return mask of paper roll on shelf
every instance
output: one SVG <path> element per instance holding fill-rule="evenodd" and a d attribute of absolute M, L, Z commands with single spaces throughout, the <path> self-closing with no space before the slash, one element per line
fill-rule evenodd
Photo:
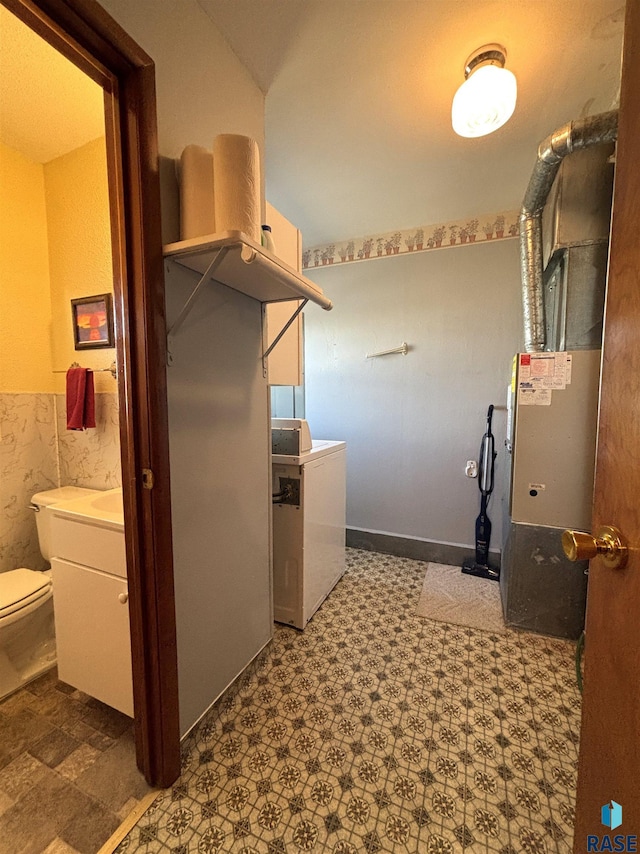
<path fill-rule="evenodd" d="M 233 134 L 222 134 L 217 136 L 214 142 L 213 155 L 215 214 L 216 227 L 219 232 L 238 231 L 248 235 L 259 244 L 261 236 L 261 182 L 259 149 L 256 141 L 250 137 Z"/>
<path fill-rule="evenodd" d="M 215 215 L 213 153 L 203 147 L 196 145 L 188 145 L 181 155 L 180 176 L 181 240 L 213 234 L 216 230 Z"/>

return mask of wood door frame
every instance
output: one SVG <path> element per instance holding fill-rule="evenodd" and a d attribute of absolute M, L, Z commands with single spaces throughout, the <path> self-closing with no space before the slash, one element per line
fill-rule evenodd
<path fill-rule="evenodd" d="M 123 493 L 129 593 L 137 763 L 150 785 L 169 786 L 180 773 L 180 753 L 176 639 L 171 522 L 166 367 L 166 329 L 158 164 L 154 62 L 94 0 L 0 0 L 9 10 L 102 86 L 105 92 L 106 139 L 112 240 Z M 153 473 L 153 485 L 150 489 L 145 470 Z"/>

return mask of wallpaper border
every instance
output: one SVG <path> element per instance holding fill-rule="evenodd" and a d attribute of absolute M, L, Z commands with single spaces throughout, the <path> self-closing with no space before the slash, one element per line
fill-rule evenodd
<path fill-rule="evenodd" d="M 303 270 L 310 270 L 324 266 L 373 260 L 407 254 L 515 238 L 519 235 L 519 211 L 508 211 L 499 213 L 487 214 L 469 219 L 460 219 L 364 237 L 354 238 L 339 242 L 326 243 L 307 248 L 303 252 Z"/>

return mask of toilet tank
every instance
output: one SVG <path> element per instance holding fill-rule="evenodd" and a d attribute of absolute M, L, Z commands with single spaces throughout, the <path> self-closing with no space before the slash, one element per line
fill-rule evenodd
<path fill-rule="evenodd" d="M 36 493 L 32 498 L 31 506 L 36 514 L 36 523 L 40 550 L 42 555 L 48 562 L 51 558 L 51 515 L 46 511 L 49 506 L 99 492 L 101 490 L 90 489 L 72 486 L 65 486 Z"/>

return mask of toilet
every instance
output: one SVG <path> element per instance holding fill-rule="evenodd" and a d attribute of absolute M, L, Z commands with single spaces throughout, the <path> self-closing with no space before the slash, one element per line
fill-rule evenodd
<path fill-rule="evenodd" d="M 26 567 L 0 573 L 0 700 L 56 665 L 52 580 L 50 571 L 35 571 Z M 40 492 L 33 496 L 31 506 L 35 513 L 40 552 L 48 562 L 51 558 L 51 523 L 48 507 L 99 491 L 77 487 L 68 486 Z"/>

